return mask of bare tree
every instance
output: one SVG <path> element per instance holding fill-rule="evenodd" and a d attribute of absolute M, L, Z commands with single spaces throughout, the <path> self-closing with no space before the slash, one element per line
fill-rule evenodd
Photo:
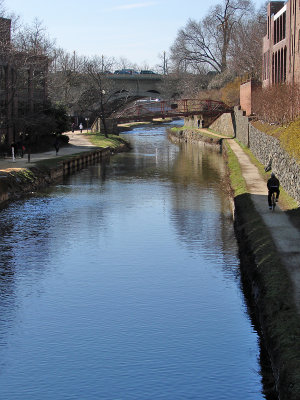
<path fill-rule="evenodd" d="M 15 35 L 13 40 L 15 49 L 19 52 L 25 53 L 29 55 L 41 55 L 49 57 L 53 56 L 55 41 L 50 38 L 47 33 L 46 29 L 40 20 L 34 19 L 32 25 L 26 25 L 21 28 Z"/>
<path fill-rule="evenodd" d="M 78 106 L 81 111 L 93 118 L 100 118 L 104 129 L 104 133 L 105 137 L 108 137 L 107 119 L 111 117 L 113 113 L 122 108 L 126 104 L 131 101 L 129 91 L 123 90 L 116 86 L 115 82 L 112 77 L 102 72 L 102 67 L 101 60 L 98 56 L 85 61 L 84 76 L 85 83 L 78 102 Z"/>
<path fill-rule="evenodd" d="M 70 114 L 72 114 L 74 106 L 78 100 L 84 83 L 83 73 L 84 69 L 85 58 L 77 55 L 74 51 L 73 53 L 66 52 L 62 49 L 59 48 L 54 50 L 54 53 L 50 67 L 48 78 L 48 86 L 49 96 L 52 101 L 56 103 L 64 104 Z"/>
<path fill-rule="evenodd" d="M 115 60 L 115 67 L 118 69 L 138 69 L 138 65 L 131 62 L 127 59 L 123 57 L 119 58 L 120 59 Z"/>
<path fill-rule="evenodd" d="M 227 66 L 229 46 L 231 42 L 234 32 L 238 29 L 241 23 L 249 14 L 252 9 L 252 5 L 251 0 L 223 0 L 223 2 L 212 8 L 207 16 L 202 20 L 198 22 L 190 19 L 185 27 L 179 30 L 177 37 L 171 49 L 171 56 L 174 63 L 182 70 L 186 71 L 191 67 L 195 72 L 201 66 L 203 70 L 203 63 L 207 67 L 220 73 L 226 70 Z"/>
<path fill-rule="evenodd" d="M 2 41 L 0 44 L 0 65 L 1 81 L 0 83 L 5 94 L 3 99 L 3 92 L 0 105 L 1 123 L 3 130 L 3 136 L 1 140 L 7 142 L 15 132 L 25 131 L 27 127 L 31 127 L 32 132 L 38 124 L 39 117 L 43 114 L 45 107 L 48 107 L 46 85 L 48 64 L 49 60 L 48 56 L 52 47 L 51 42 L 47 37 L 44 29 L 40 23 L 36 21 L 33 25 L 24 28 L 20 27 L 14 33 L 11 39 L 11 23 L 10 19 L 0 19 L 0 26 L 4 29 L 5 35 L 2 35 Z"/>
<path fill-rule="evenodd" d="M 163 51 L 165 52 L 159 54 L 158 56 L 160 60 L 160 64 L 157 65 L 156 68 L 158 71 L 159 72 L 164 75 L 167 75 L 169 72 L 170 56 L 168 55 L 166 51 Z"/>
<path fill-rule="evenodd" d="M 262 63 L 262 40 L 266 33 L 266 7 L 262 7 L 259 11 L 255 13 L 252 17 L 240 24 L 239 29 L 235 31 L 229 48 L 230 58 L 229 64 L 231 70 L 240 75 L 246 73 L 259 80 L 261 79 Z"/>

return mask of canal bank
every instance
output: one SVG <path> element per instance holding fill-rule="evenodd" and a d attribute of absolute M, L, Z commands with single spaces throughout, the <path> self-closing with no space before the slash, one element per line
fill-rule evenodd
<path fill-rule="evenodd" d="M 58 155 L 56 156 L 55 151 L 50 151 L 42 153 L 31 154 L 30 161 L 26 153 L 24 158 L 16 158 L 13 162 L 12 158 L 0 159 L 0 205 L 10 200 L 14 200 L 32 192 L 35 192 L 53 183 L 67 175 L 108 158 L 113 154 L 124 151 L 128 151 L 130 147 L 128 143 L 120 138 L 119 142 L 115 143 L 113 147 L 108 145 L 105 147 L 98 147 L 92 144 L 86 135 L 82 135 L 78 133 L 67 132 L 70 139 L 70 145 L 60 148 Z"/>
<path fill-rule="evenodd" d="M 267 211 L 266 202 L 266 187 L 256 168 L 235 141 L 227 138 L 223 150 L 223 155 L 227 158 L 228 176 L 233 198 L 235 226 L 236 235 L 239 243 L 239 249 L 243 278 L 250 290 L 256 311 L 256 319 L 259 323 L 261 334 L 271 362 L 276 389 L 281 400 L 298 400 L 300 396 L 300 343 L 299 339 L 300 325 L 299 311 L 300 307 L 299 296 L 300 291 L 299 266 L 299 232 L 290 222 L 284 212 L 277 209 L 274 215 Z M 226 137 L 203 130 L 180 129 L 168 132 L 171 140 L 185 142 L 203 141 L 211 145 L 220 147 Z"/>

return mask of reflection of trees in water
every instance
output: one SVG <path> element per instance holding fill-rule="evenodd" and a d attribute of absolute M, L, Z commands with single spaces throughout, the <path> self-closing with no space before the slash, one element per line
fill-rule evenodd
<path fill-rule="evenodd" d="M 47 266 L 48 252 L 48 235 L 49 221 L 44 211 L 46 199 L 33 198 L 26 201 L 14 202 L 0 212 L 1 225 L 0 246 L 0 316 L 0 347 L 6 340 L 7 331 L 14 323 L 16 309 L 19 305 L 17 296 L 18 290 L 17 282 L 24 276 L 34 275 L 39 276 L 43 273 L 43 269 Z M 34 281 L 34 279 L 30 279 L 28 282 Z"/>
<path fill-rule="evenodd" d="M 173 208 L 171 214 L 171 218 L 181 242 L 193 253 L 198 252 L 205 257 L 214 257 L 217 265 L 221 267 L 224 273 L 224 278 L 236 279 L 245 298 L 247 312 L 255 328 L 259 333 L 259 326 L 255 319 L 254 306 L 246 280 L 241 278 L 239 264 L 238 251 L 231 213 L 226 193 L 222 189 L 224 174 L 225 170 L 222 158 L 216 151 L 192 144 L 183 144 L 173 167 Z M 266 399 L 271 400 L 277 398 L 274 389 L 274 382 L 268 356 L 260 339 L 260 363 L 263 388 Z"/>
<path fill-rule="evenodd" d="M 26 283 L 22 285 L 22 291 L 31 291 L 38 288 L 38 282 L 55 263 L 58 253 L 64 253 L 78 243 L 72 239 L 71 231 L 75 230 L 79 233 L 75 239 L 80 239 L 81 227 L 85 227 L 84 234 L 99 241 L 100 229 L 103 234 L 103 224 L 95 225 L 95 217 L 100 222 L 103 218 L 103 207 L 101 203 L 101 195 L 98 184 L 94 188 L 89 188 L 90 196 L 83 188 L 82 182 L 76 185 L 78 176 L 74 175 L 74 186 L 60 185 L 54 189 L 47 190 L 48 194 L 36 196 L 25 201 L 15 202 L 0 212 L 0 317 L 0 348 L 6 340 L 8 330 L 15 322 L 15 310 L 19 306 L 18 291 L 18 282 L 22 282 L 25 277 Z M 89 186 L 93 184 L 93 180 L 87 172 L 88 179 L 85 183 Z M 102 175 L 102 171 L 96 171 L 96 175 Z M 72 258 L 69 263 L 72 265 Z"/>
<path fill-rule="evenodd" d="M 223 260 L 222 265 L 225 270 L 232 276 L 232 272 L 236 276 L 236 256 L 237 250 L 229 204 L 222 187 L 225 171 L 223 159 L 216 149 L 207 147 L 200 144 L 183 144 L 173 165 L 172 179 L 174 183 L 172 188 L 173 192 L 173 207 L 171 219 L 175 226 L 180 239 L 189 249 L 209 255 L 214 255 Z"/>
<path fill-rule="evenodd" d="M 173 166 L 173 179 L 185 185 L 192 183 L 196 183 L 207 186 L 221 179 L 224 175 L 224 170 L 222 158 L 216 149 L 208 147 L 201 143 L 184 143 L 180 145 L 180 151 Z"/>
<path fill-rule="evenodd" d="M 5 223 L 5 217 L 4 217 L 6 210 L 2 210 L 0 213 L 0 280 L 0 347 L 4 340 L 5 340 L 6 326 L 12 318 L 12 313 L 14 313 L 16 308 L 14 295 L 15 287 L 14 277 L 15 273 L 13 254 L 13 243 L 8 239 L 12 234 L 14 225 L 12 221 L 9 223 Z"/>

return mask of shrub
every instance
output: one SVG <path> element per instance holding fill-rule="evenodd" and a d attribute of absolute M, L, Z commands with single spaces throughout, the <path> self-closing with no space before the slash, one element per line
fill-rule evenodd
<path fill-rule="evenodd" d="M 282 132 L 280 136 L 280 140 L 283 146 L 288 152 L 290 154 L 296 159 L 300 162 L 300 117 L 299 119 L 292 123 Z"/>
<path fill-rule="evenodd" d="M 222 101 L 229 106 L 234 106 L 239 104 L 240 98 L 240 86 L 242 81 L 242 77 L 237 77 L 232 81 L 228 83 L 221 89 L 221 93 Z"/>
<path fill-rule="evenodd" d="M 283 85 L 278 85 L 267 88 L 257 88 L 253 93 L 253 111 L 259 118 L 268 123 L 273 123 L 285 125 L 293 121 L 300 116 L 300 85 L 282 84 Z"/>

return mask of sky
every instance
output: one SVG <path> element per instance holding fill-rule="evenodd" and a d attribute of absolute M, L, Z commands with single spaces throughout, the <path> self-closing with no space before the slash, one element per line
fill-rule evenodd
<path fill-rule="evenodd" d="M 103 0 L 5 0 L 6 9 L 19 15 L 24 23 L 29 24 L 37 17 L 42 22 L 51 38 L 56 40 L 56 45 L 70 52 L 76 51 L 78 55 L 92 56 L 94 55 L 127 59 L 131 62 L 137 64 L 142 68 L 147 67 L 152 68 L 159 63 L 159 57 L 164 51 L 168 52 L 176 37 L 178 30 L 185 26 L 189 18 L 199 20 L 204 17 L 212 6 L 220 2 L 219 0 Z M 254 0 L 257 7 L 263 5 L 263 0 Z"/>

